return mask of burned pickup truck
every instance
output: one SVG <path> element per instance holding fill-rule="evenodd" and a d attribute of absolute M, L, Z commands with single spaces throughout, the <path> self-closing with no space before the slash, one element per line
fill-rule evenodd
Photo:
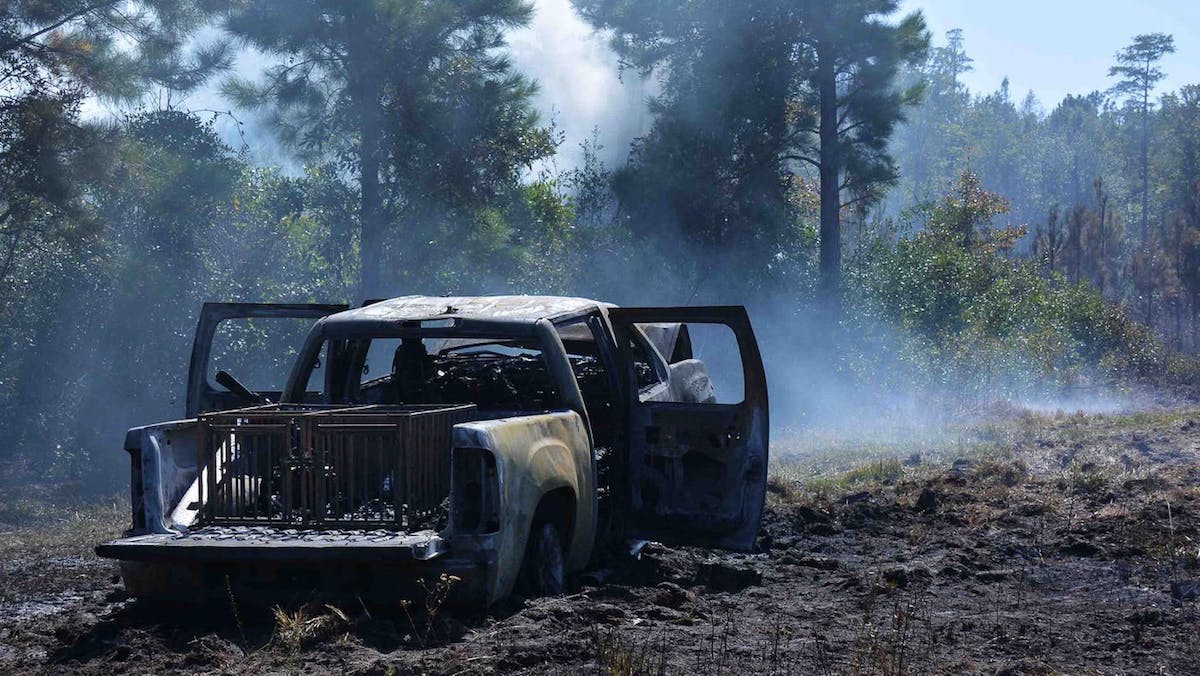
<path fill-rule="evenodd" d="M 762 360 L 746 313 L 742 307 L 621 308 L 587 299 L 551 297 L 411 297 L 369 303 L 357 309 L 324 305 L 205 304 L 200 318 L 190 366 L 185 420 L 130 429 L 124 442 L 131 459 L 132 527 L 124 537 L 96 548 L 100 555 L 118 560 L 127 590 L 136 597 L 177 600 L 207 595 L 315 592 L 385 601 L 419 592 L 416 586 L 445 573 L 459 578 L 452 595 L 459 601 L 495 602 L 520 587 L 526 595 L 562 593 L 565 575 L 585 568 L 605 545 L 639 539 L 749 551 L 755 542 L 764 504 L 768 443 L 768 408 Z M 213 337 L 225 321 L 265 322 L 281 318 L 314 319 L 281 391 L 258 391 L 213 364 Z"/>

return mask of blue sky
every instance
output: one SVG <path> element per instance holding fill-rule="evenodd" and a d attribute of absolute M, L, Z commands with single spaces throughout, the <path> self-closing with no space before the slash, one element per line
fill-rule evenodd
<path fill-rule="evenodd" d="M 1032 90 L 1045 109 L 1050 109 L 1068 93 L 1077 94 L 1108 88 L 1112 83 L 1106 72 L 1114 61 L 1114 54 L 1139 33 L 1164 32 L 1174 35 L 1177 52 L 1165 58 L 1161 66 L 1168 76 L 1162 84 L 1163 91 L 1177 90 L 1180 85 L 1200 83 L 1200 0 L 1141 0 L 1137 1 L 1079 0 L 903 0 L 904 11 L 922 10 L 937 44 L 942 44 L 945 31 L 962 28 L 966 51 L 974 60 L 974 71 L 965 77 L 966 84 L 977 93 L 995 90 L 1006 75 L 1015 98 Z"/>

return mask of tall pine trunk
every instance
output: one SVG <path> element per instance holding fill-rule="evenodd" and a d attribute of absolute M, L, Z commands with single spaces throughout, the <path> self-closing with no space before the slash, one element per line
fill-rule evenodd
<path fill-rule="evenodd" d="M 378 128 L 364 121 L 361 133 L 361 142 L 359 158 L 361 168 L 360 201 L 360 222 L 361 226 L 360 247 L 360 299 L 364 300 L 383 293 L 381 278 L 382 236 L 383 224 L 380 193 L 378 152 L 379 137 Z"/>
<path fill-rule="evenodd" d="M 355 11 L 349 16 L 353 33 L 361 38 L 348 44 L 350 89 L 352 101 L 358 111 L 359 141 L 357 152 L 360 171 L 360 192 L 359 289 L 360 301 L 383 294 L 381 270 L 384 225 L 379 173 L 382 138 L 382 92 L 373 65 L 376 56 L 371 53 L 370 37 L 374 29 L 373 12 Z"/>
<path fill-rule="evenodd" d="M 1141 171 L 1142 177 L 1141 214 L 1141 227 L 1142 245 L 1147 257 L 1149 268 L 1147 275 L 1146 294 L 1146 307 L 1145 322 L 1148 327 L 1154 329 L 1154 317 L 1153 298 L 1155 281 L 1154 276 L 1154 259 L 1157 254 L 1152 248 L 1152 244 L 1149 237 L 1148 218 L 1149 177 L 1148 173 L 1149 109 L 1148 104 L 1149 84 L 1143 91 L 1141 149 Z"/>
<path fill-rule="evenodd" d="M 1141 154 L 1142 189 L 1141 212 L 1141 234 L 1144 247 L 1148 241 L 1149 163 L 1148 155 L 1149 135 L 1149 106 L 1148 102 L 1149 88 L 1144 91 L 1143 99 L 1142 114 Z"/>
<path fill-rule="evenodd" d="M 840 176 L 840 155 L 838 145 L 838 108 L 836 74 L 834 59 L 834 50 L 828 42 L 821 42 L 817 48 L 817 73 L 820 116 L 819 124 L 820 242 L 819 259 L 821 294 L 827 305 L 835 308 L 840 305 L 841 269 Z"/>

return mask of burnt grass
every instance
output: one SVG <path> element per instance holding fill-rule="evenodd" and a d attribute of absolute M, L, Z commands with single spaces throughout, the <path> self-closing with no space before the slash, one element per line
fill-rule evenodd
<path fill-rule="evenodd" d="M 566 597 L 526 601 L 518 599 L 486 612 L 412 607 L 389 609 L 298 603 L 276 610 L 231 604 L 203 609 L 148 607 L 126 597 L 113 564 L 94 558 L 90 547 L 121 530 L 127 508 L 118 502 L 60 507 L 31 518 L 10 492 L 0 518 L 24 523 L 0 530 L 0 672 L 336 672 L 394 674 L 545 673 L 870 673 L 1193 673 L 1200 662 L 1200 410 L 1105 416 L 1012 414 L 1002 421 L 929 435 L 914 434 L 854 442 L 808 435 L 776 443 L 767 514 L 755 554 L 741 555 L 649 544 L 638 557 L 581 577 Z"/>

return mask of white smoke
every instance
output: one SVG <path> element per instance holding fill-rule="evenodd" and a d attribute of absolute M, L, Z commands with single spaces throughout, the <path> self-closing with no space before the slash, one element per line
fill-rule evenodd
<path fill-rule="evenodd" d="M 594 130 L 603 149 L 601 159 L 610 165 L 623 163 L 628 153 L 630 141 L 648 131 L 651 122 L 646 100 L 653 92 L 653 86 L 631 70 L 621 72 L 618 58 L 604 35 L 599 34 L 576 13 L 569 0 L 535 0 L 535 15 L 531 26 L 512 33 L 509 37 L 514 63 L 522 73 L 538 81 L 540 88 L 536 103 L 546 122 L 553 120 L 565 137 L 557 162 L 561 169 L 578 165 L 582 158 L 580 144 L 590 139 Z"/>
<path fill-rule="evenodd" d="M 621 72 L 618 57 L 608 44 L 606 37 L 593 30 L 575 11 L 569 0 L 535 0 L 535 13 L 532 25 L 509 34 L 512 58 L 518 70 L 539 83 L 540 90 L 535 103 L 545 123 L 553 122 L 564 138 L 555 162 L 559 169 L 571 169 L 582 162 L 581 144 L 591 139 L 594 131 L 603 147 L 601 159 L 610 166 L 624 163 L 632 140 L 649 130 L 650 118 L 645 99 L 654 91 L 635 71 Z M 220 93 L 222 77 L 218 76 L 201 88 L 185 96 L 156 93 L 137 104 L 115 104 L 90 97 L 83 105 L 84 118 L 113 120 L 138 107 L 158 108 L 173 107 L 214 116 L 214 125 L 225 142 L 237 149 L 245 149 L 255 164 L 280 166 L 289 173 L 298 173 L 301 167 L 272 136 L 268 127 L 255 111 L 237 110 Z M 232 73 L 255 81 L 273 59 L 250 48 L 242 48 L 236 57 Z M 217 30 L 211 27 L 195 37 L 198 44 L 217 38 Z"/>

